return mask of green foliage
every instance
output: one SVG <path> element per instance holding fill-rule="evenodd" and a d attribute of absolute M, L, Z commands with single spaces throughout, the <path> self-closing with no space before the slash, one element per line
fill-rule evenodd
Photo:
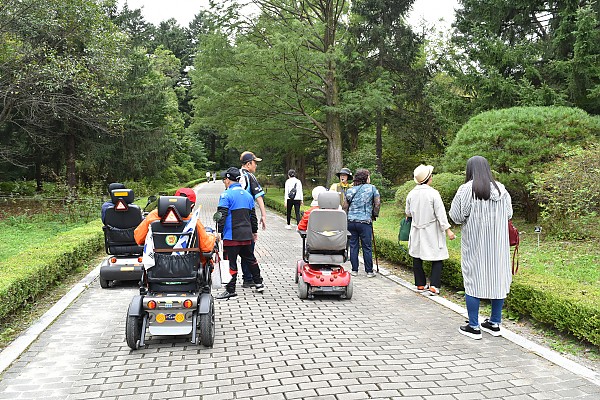
<path fill-rule="evenodd" d="M 600 118 L 590 116 L 580 109 L 561 107 L 517 107 L 508 109 L 489 111 L 472 118 L 458 133 L 452 144 L 447 148 L 444 160 L 444 170 L 451 172 L 465 171 L 466 160 L 475 155 L 484 156 L 488 160 L 493 171 L 498 173 L 498 179 L 507 186 L 513 198 L 513 204 L 523 207 L 530 218 L 535 216 L 537 210 L 535 201 L 531 197 L 527 189 L 533 178 L 533 173 L 544 170 L 547 164 L 561 156 L 574 146 L 596 140 L 600 135 Z"/>
<path fill-rule="evenodd" d="M 534 181 L 532 192 L 540 203 L 541 209 L 541 222 L 545 229 L 560 238 L 573 239 L 596 238 L 600 237 L 598 231 L 598 222 L 600 214 L 600 146 L 596 143 L 585 149 L 578 147 L 569 152 L 565 156 L 550 163 L 541 171 L 534 174 Z"/>
<path fill-rule="evenodd" d="M 442 173 L 438 174 L 434 173 L 431 186 L 439 192 L 443 202 L 448 210 L 459 186 L 464 183 L 464 175 L 451 173 Z M 400 207 L 404 210 L 408 193 L 416 186 L 416 183 L 411 179 L 399 187 L 396 191 L 394 199 L 396 206 Z"/>
<path fill-rule="evenodd" d="M 98 219 L 88 224 L 54 236 L 38 246 L 27 249 L 25 252 L 17 254 L 0 262 L 0 318 L 4 318 L 13 310 L 34 298 L 55 282 L 91 257 L 103 247 L 103 237 L 100 220 Z"/>

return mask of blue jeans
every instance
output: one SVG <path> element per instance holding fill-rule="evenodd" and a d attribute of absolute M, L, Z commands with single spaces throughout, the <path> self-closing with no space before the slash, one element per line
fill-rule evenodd
<path fill-rule="evenodd" d="M 479 327 L 479 313 L 480 299 L 466 294 L 465 296 L 466 300 L 466 305 L 468 313 L 469 319 L 469 325 L 472 327 Z M 491 299 L 492 312 L 489 320 L 491 323 L 500 324 L 502 317 L 502 310 L 504 299 Z"/>
<path fill-rule="evenodd" d="M 242 258 L 241 262 L 242 276 L 243 282 L 252 283 L 253 281 L 253 276 L 251 272 L 250 264 L 247 259 Z M 253 242 L 252 240 L 251 248 L 252 254 L 254 254 L 255 244 L 254 240 Z"/>
<path fill-rule="evenodd" d="M 359 239 L 362 249 L 366 273 L 373 272 L 372 247 L 372 225 L 368 224 L 348 221 L 348 230 L 351 234 L 350 241 L 350 259 L 353 272 L 354 271 L 358 271 L 359 265 L 358 257 L 359 249 Z"/>

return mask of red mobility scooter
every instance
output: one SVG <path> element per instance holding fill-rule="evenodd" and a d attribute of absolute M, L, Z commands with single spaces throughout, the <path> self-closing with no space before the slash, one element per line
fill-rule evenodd
<path fill-rule="evenodd" d="M 323 192 L 318 197 L 319 208 L 314 210 L 309 214 L 307 231 L 298 231 L 303 241 L 303 259 L 297 262 L 295 280 L 298 286 L 298 295 L 300 299 L 314 298 L 314 294 L 336 295 L 346 299 L 351 299 L 353 292 L 353 286 L 350 275 L 341 264 L 348 260 L 349 250 L 349 233 L 347 229 L 347 214 L 341 209 L 339 193 L 335 192 Z"/>

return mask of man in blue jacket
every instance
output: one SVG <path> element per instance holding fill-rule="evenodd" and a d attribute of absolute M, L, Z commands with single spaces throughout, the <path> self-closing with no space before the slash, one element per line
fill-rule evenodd
<path fill-rule="evenodd" d="M 236 296 L 237 266 L 237 260 L 238 254 L 243 261 L 247 263 L 251 272 L 256 291 L 262 293 L 264 288 L 259 266 L 252 249 L 252 243 L 257 239 L 258 223 L 254 207 L 254 197 L 241 187 L 239 182 L 240 172 L 239 168 L 232 167 L 221 173 L 226 189 L 219 197 L 218 210 L 222 215 L 218 222 L 219 232 L 221 232 L 223 243 L 223 258 L 229 261 L 230 273 L 232 277 L 224 292 L 218 295 L 216 299 L 226 299 Z"/>

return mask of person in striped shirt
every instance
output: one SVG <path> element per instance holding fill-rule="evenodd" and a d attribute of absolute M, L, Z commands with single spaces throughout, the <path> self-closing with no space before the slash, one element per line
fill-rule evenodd
<path fill-rule="evenodd" d="M 474 156 L 467 161 L 465 183 L 460 186 L 452 202 L 449 214 L 451 219 L 458 224 L 462 224 L 461 243 L 461 266 L 466 297 L 466 303 L 469 319 L 468 324 L 458 328 L 460 333 L 474 339 L 481 339 L 483 330 L 495 336 L 501 336 L 500 326 L 503 302 L 509 292 L 512 279 L 510 263 L 510 252 L 508 230 L 508 220 L 512 218 L 513 211 L 510 195 L 504 186 L 493 178 L 488 161 L 483 156 Z M 490 318 L 479 324 L 479 309 L 480 299 L 491 299 L 492 310 Z"/>

